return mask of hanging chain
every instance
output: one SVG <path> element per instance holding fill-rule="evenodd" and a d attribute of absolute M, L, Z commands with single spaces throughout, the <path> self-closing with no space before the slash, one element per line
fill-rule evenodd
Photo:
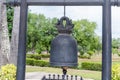
<path fill-rule="evenodd" d="M 64 18 L 66 15 L 66 11 L 65 0 L 64 1 Z"/>

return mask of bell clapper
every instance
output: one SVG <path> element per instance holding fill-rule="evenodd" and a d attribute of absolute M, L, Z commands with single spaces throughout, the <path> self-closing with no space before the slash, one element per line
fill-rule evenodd
<path fill-rule="evenodd" d="M 64 66 L 63 68 L 62 66 L 63 74 L 64 75 L 68 74 L 67 73 L 67 71 L 68 67 Z"/>
<path fill-rule="evenodd" d="M 66 77 L 68 67 L 64 66 L 62 67 L 63 73 L 63 79 L 65 79 L 65 75 Z"/>

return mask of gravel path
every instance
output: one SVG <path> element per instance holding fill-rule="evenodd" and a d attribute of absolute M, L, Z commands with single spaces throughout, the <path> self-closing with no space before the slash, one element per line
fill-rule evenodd
<path fill-rule="evenodd" d="M 49 74 L 53 75 L 53 73 L 51 74 L 52 73 L 40 72 L 28 72 L 30 73 L 26 73 L 26 79 L 24 80 L 42 80 L 42 79 L 45 75 L 48 79 L 49 75 L 48 77 Z M 82 79 L 85 80 L 94 80 L 92 79 Z M 80 77 L 78 77 L 79 79 L 77 80 L 80 80 Z M 56 73 L 55 75 L 57 75 Z M 74 78 L 73 80 L 75 80 Z M 70 80 L 71 80 L 71 79 L 70 78 Z"/>

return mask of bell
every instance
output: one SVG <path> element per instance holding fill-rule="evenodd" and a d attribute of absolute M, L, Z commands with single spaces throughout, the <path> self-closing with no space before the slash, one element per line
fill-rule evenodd
<path fill-rule="evenodd" d="M 53 66 L 57 66 L 66 67 L 66 66 L 68 67 L 77 66 L 78 59 L 77 58 L 77 52 L 78 52 L 77 48 L 77 44 L 76 40 L 69 34 L 72 32 L 72 29 L 74 26 L 72 23 L 71 19 L 70 21 L 68 17 L 63 17 L 59 20 L 58 21 L 58 22 L 56 26 L 58 30 L 59 34 L 54 38 L 56 39 L 53 39 L 51 43 L 50 58 L 50 65 Z M 63 23 L 66 22 L 66 24 Z"/>

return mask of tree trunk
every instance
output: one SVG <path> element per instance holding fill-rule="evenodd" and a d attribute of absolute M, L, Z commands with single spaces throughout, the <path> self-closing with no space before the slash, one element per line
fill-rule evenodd
<path fill-rule="evenodd" d="M 10 49 L 10 45 L 8 33 L 7 20 L 7 14 L 6 9 L 6 5 L 3 5 L 3 1 L 5 0 L 0 0 L 0 66 L 4 65 L 8 63 L 9 63 L 9 59 Z"/>
<path fill-rule="evenodd" d="M 16 6 L 18 7 L 14 7 L 14 17 L 13 22 L 12 35 L 11 41 L 10 54 L 10 63 L 15 64 L 13 65 L 17 65 L 17 61 L 18 49 L 18 45 L 19 31 L 19 27 L 20 13 L 20 7 Z"/>

